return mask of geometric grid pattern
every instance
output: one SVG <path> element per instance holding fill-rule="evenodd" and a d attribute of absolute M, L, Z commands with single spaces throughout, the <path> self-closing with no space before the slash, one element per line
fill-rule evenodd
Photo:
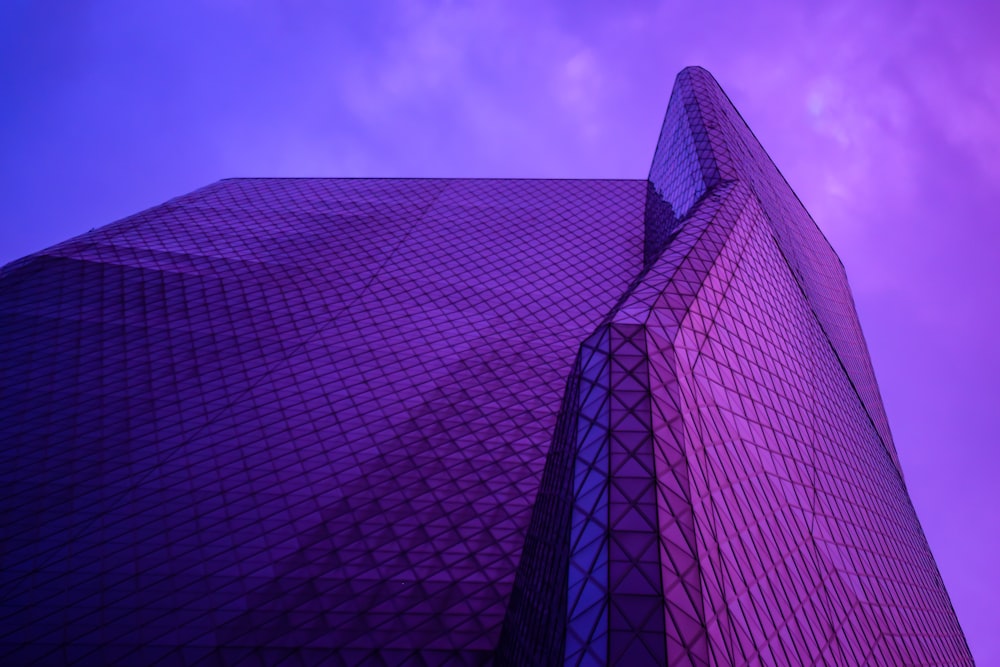
<path fill-rule="evenodd" d="M 10 264 L 0 272 L 0 657 L 3 664 L 620 664 L 633 665 L 972 664 L 970 654 L 907 494 L 841 263 L 715 81 L 704 69 L 687 68 L 676 82 L 648 180 L 250 179 L 226 180 Z"/>
<path fill-rule="evenodd" d="M 662 201 L 665 242 L 600 327 L 581 346 L 543 482 L 519 571 L 500 651 L 501 660 L 510 664 L 737 665 L 972 664 L 971 656 L 908 497 L 843 271 L 834 253 L 711 76 L 698 67 L 679 74 L 649 177 L 655 192 L 647 201 Z M 545 589 L 554 581 L 566 592 Z"/>
<path fill-rule="evenodd" d="M 495 648 L 531 507 L 576 346 L 612 306 L 642 264 L 644 181 L 261 179 L 219 183 L 10 265 L 2 276 L 2 565 L 0 579 L 0 663 L 241 663 L 478 663 Z"/>

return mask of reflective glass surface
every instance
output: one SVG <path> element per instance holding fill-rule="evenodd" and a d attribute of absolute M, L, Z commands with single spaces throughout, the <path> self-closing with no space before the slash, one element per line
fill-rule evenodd
<path fill-rule="evenodd" d="M 971 664 L 971 657 L 910 502 L 841 263 L 710 74 L 697 67 L 678 75 L 648 180 L 240 179 L 223 181 L 9 264 L 0 271 L 0 656 L 2 664 L 451 665 L 476 664 L 765 665 Z"/>

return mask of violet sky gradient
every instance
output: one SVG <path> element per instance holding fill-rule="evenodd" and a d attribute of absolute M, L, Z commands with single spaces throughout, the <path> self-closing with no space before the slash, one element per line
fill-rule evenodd
<path fill-rule="evenodd" d="M 0 264 L 218 180 L 231 176 L 645 177 L 675 75 L 684 65 L 703 64 L 720 82 L 840 255 L 847 269 L 912 498 L 978 663 L 1000 665 L 1000 532 L 1000 451 L 996 439 L 1000 422 L 1000 114 L 1000 6 L 990 2 L 935 1 L 745 2 L 412 2 L 334 3 L 299 0 L 105 1 L 5 0 L 0 12 Z"/>

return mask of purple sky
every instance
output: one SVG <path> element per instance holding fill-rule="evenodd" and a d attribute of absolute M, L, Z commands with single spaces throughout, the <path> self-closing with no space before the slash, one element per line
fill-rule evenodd
<path fill-rule="evenodd" d="M 1000 344 L 1000 39 L 1000 6 L 992 2 L 843 0 L 836 2 L 621 2 L 331 3 L 300 0 L 104 1 L 4 0 L 0 13 L 0 264 L 222 178 L 234 176 L 480 176 L 645 178 L 675 73 L 688 64 L 702 64 L 714 74 L 833 244 L 847 267 L 911 494 L 978 663 L 1000 665 L 1000 533 L 1000 446 Z M 335 4 L 365 9 L 330 9 Z"/>

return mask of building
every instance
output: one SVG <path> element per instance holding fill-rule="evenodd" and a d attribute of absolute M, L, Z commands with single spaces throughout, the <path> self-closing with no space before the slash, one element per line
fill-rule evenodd
<path fill-rule="evenodd" d="M 2 570 L 0 580 L 0 660 L 5 664 L 610 664 L 633 665 L 972 664 L 971 656 L 908 496 L 842 264 L 710 74 L 692 67 L 678 75 L 648 180 L 244 179 L 222 181 L 5 266 L 0 276 Z"/>

